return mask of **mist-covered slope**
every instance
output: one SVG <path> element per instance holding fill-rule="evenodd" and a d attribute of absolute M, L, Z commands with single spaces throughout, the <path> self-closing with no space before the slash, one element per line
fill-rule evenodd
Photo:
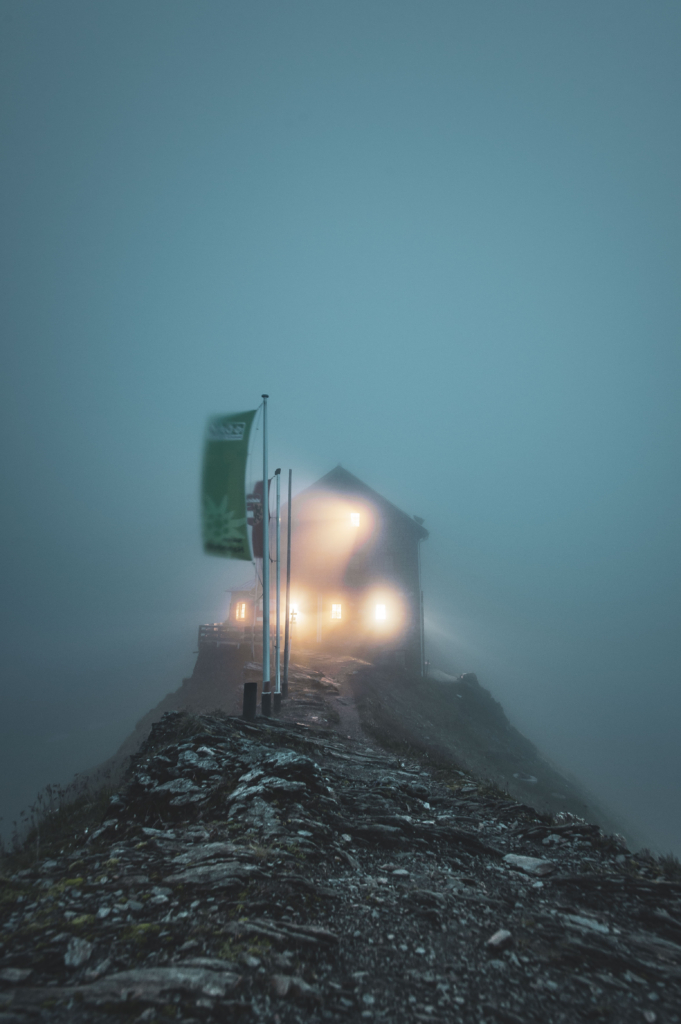
<path fill-rule="evenodd" d="M 549 761 L 537 748 L 510 723 L 501 704 L 479 682 L 475 674 L 468 673 L 456 678 L 439 673 L 439 678 L 421 678 L 386 667 L 362 666 L 351 676 L 352 690 L 363 728 L 385 746 L 403 743 L 429 755 L 435 761 L 456 763 L 463 769 L 491 782 L 516 798 L 541 811 L 551 813 L 566 811 L 597 823 L 610 832 L 627 831 L 627 840 L 639 846 L 639 839 L 601 807 L 582 787 Z"/>

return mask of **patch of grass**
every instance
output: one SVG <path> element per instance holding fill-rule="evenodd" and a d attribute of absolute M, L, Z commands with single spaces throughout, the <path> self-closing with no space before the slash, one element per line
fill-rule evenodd
<path fill-rule="evenodd" d="M 49 888 L 48 893 L 49 896 L 54 897 L 62 895 L 67 888 L 74 888 L 84 884 L 84 879 L 81 875 L 73 878 L 65 879 Z"/>
<path fill-rule="evenodd" d="M 28 896 L 33 890 L 20 884 L 16 885 L 8 883 L 0 889 L 0 905 L 5 904 L 14 904 L 19 896 Z"/>
<path fill-rule="evenodd" d="M 659 863 L 662 873 L 666 879 L 674 881 L 681 881 L 681 861 L 671 852 L 665 855 L 661 855 L 659 859 Z"/>
<path fill-rule="evenodd" d="M 297 861 L 300 863 L 304 862 L 307 858 L 307 856 L 296 841 L 293 841 L 285 844 L 284 848 L 288 855 L 292 856 Z"/>
<path fill-rule="evenodd" d="M 478 791 L 479 795 L 489 798 L 508 801 L 515 802 L 514 798 L 504 789 L 497 784 L 490 780 L 486 780 L 478 785 Z"/>
<path fill-rule="evenodd" d="M 121 934 L 121 939 L 128 941 L 133 941 L 139 944 L 144 944 L 157 935 L 160 931 L 160 925 L 152 923 L 141 923 L 127 927 Z"/>
<path fill-rule="evenodd" d="M 226 960 L 235 960 L 245 951 L 243 943 L 239 943 L 228 939 L 222 943 L 218 949 L 216 954 L 218 958 Z"/>
<path fill-rule="evenodd" d="M 35 863 L 45 859 L 55 859 L 81 845 L 105 818 L 113 788 L 107 784 L 92 792 L 87 783 L 79 786 L 77 782 L 69 787 L 47 786 L 38 796 L 27 812 L 22 812 L 19 823 L 15 822 L 11 846 L 9 850 L 0 849 L 3 871 L 9 874 L 32 867 Z"/>
<path fill-rule="evenodd" d="M 261 957 L 268 953 L 271 948 L 271 944 L 267 939 L 261 938 L 248 941 L 235 941 L 230 939 L 225 940 L 220 946 L 216 954 L 218 958 L 226 960 L 237 960 L 243 953 Z"/>
<path fill-rule="evenodd" d="M 365 732 L 373 738 L 381 747 L 403 759 L 415 761 L 431 769 L 452 770 L 459 770 L 460 766 L 455 759 L 430 748 L 426 742 L 417 745 L 403 738 L 399 738 L 391 729 L 393 725 L 392 720 L 389 726 L 383 727 L 362 717 L 362 726 Z"/>
<path fill-rule="evenodd" d="M 76 927 L 80 927 L 94 923 L 96 917 L 92 914 L 84 914 L 75 918 L 70 922 L 72 926 Z"/>
<path fill-rule="evenodd" d="M 260 861 L 265 861 L 274 854 L 272 847 L 251 843 L 250 848 L 253 857 Z"/>

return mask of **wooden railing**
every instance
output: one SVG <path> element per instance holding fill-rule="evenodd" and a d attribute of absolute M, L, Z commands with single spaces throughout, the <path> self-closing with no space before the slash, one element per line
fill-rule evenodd
<path fill-rule="evenodd" d="M 198 642 L 199 648 L 207 646 L 216 646 L 236 644 L 243 642 L 245 629 L 230 624 L 220 623 L 211 623 L 199 625 Z"/>

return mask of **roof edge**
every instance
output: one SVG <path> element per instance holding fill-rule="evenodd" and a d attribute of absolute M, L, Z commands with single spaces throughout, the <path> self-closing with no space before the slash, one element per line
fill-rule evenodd
<path fill-rule="evenodd" d="M 419 539 L 428 539 L 429 531 L 422 525 L 424 520 L 419 517 L 411 516 L 382 495 L 339 464 L 321 478 L 299 493 L 296 497 L 316 489 L 323 489 L 332 485 L 336 480 L 342 480 L 366 494 L 371 496 L 391 509 L 405 519 Z"/>

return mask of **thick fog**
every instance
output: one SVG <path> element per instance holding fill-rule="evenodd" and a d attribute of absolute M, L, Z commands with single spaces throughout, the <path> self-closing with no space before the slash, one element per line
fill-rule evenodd
<path fill-rule="evenodd" d="M 428 654 L 441 669 L 477 672 L 519 728 L 657 850 L 681 852 L 681 689 L 679 219 L 681 11 L 676 3 L 345 0 L 334 2 L 45 2 L 0 7 L 2 338 L 2 712 L 0 747 L 3 830 L 44 784 L 67 779 L 111 754 L 140 716 L 192 671 L 198 624 L 223 618 L 230 586 L 248 577 L 248 565 L 207 558 L 199 547 L 198 484 L 202 431 L 208 414 L 254 408 L 270 393 L 271 467 L 293 468 L 297 490 L 340 463 L 406 511 L 424 517 L 431 536 L 423 547 Z"/>

